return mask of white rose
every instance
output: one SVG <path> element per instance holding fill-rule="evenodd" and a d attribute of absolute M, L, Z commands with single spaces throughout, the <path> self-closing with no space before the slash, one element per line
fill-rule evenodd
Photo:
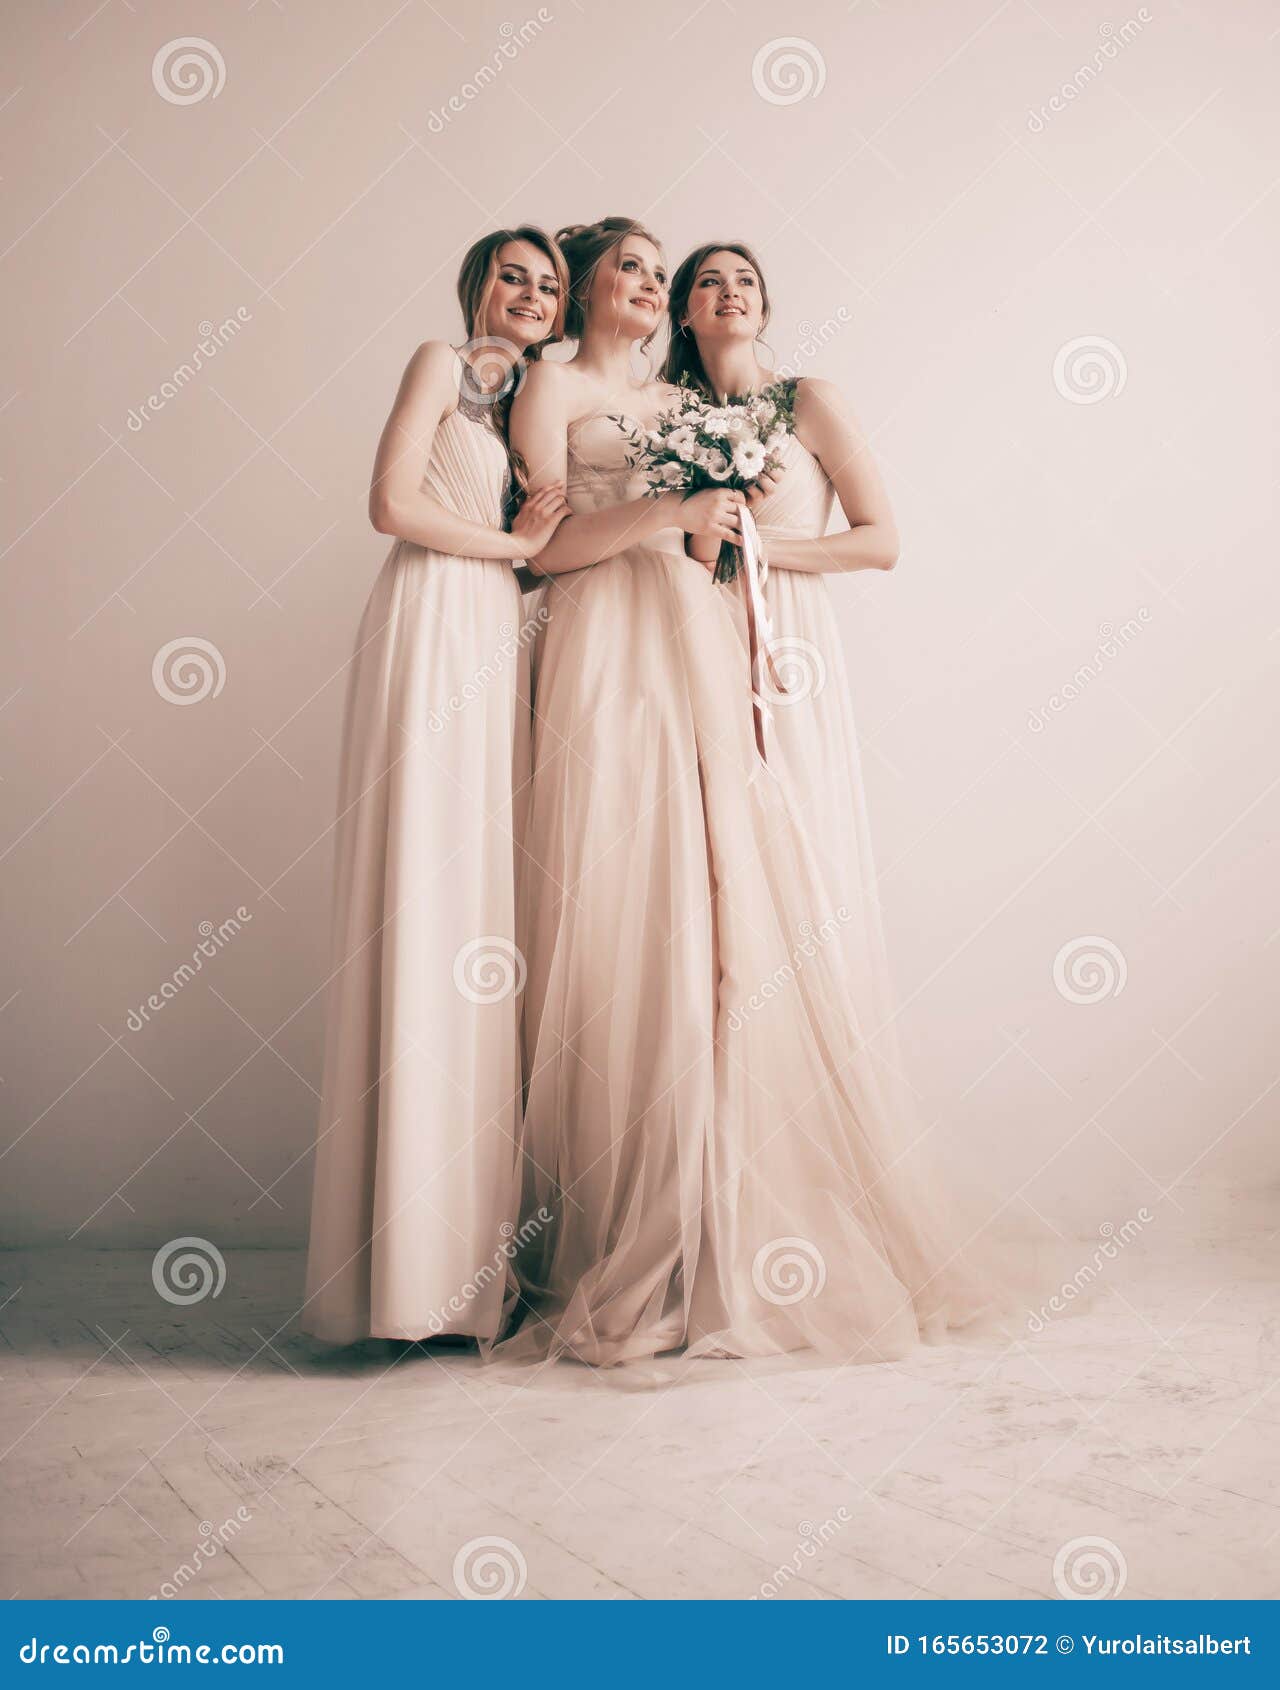
<path fill-rule="evenodd" d="M 707 474 L 713 479 L 719 481 L 726 480 L 730 475 L 732 466 L 727 456 L 720 451 L 705 449 L 701 459 L 701 463 Z"/>

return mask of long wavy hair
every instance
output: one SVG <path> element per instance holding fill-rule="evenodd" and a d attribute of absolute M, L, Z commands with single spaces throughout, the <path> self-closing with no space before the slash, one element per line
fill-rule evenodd
<path fill-rule="evenodd" d="M 567 264 L 569 277 L 566 336 L 581 338 L 585 325 L 587 297 L 597 269 L 602 260 L 628 236 L 636 236 L 648 241 L 661 252 L 662 245 L 655 235 L 637 220 L 616 216 L 609 216 L 590 224 L 573 224 L 560 229 L 555 236 Z M 647 349 L 657 332 L 657 326 L 642 344 Z"/>
<path fill-rule="evenodd" d="M 490 300 L 501 269 L 499 253 L 508 242 L 522 241 L 543 252 L 556 277 L 559 295 L 550 334 L 522 353 L 523 364 L 539 360 L 546 348 L 564 340 L 569 291 L 569 272 L 559 246 L 544 230 L 530 224 L 492 231 L 475 242 L 464 256 L 457 280 L 457 294 L 469 342 L 483 335 Z M 511 485 L 506 503 L 508 523 L 522 501 L 528 484 L 527 465 L 510 444 L 510 407 L 524 370 L 517 363 L 513 379 L 493 407 L 493 420 L 506 445 L 511 469 Z"/>
<path fill-rule="evenodd" d="M 746 243 L 738 241 L 714 241 L 698 247 L 683 260 L 672 278 L 669 296 L 670 340 L 662 375 L 667 382 L 679 385 L 683 379 L 692 380 L 710 396 L 714 397 L 694 335 L 683 323 L 697 274 L 710 256 L 719 251 L 731 251 L 749 264 L 758 278 L 762 303 L 761 332 L 767 326 L 771 312 L 769 293 L 762 269 L 754 253 Z"/>

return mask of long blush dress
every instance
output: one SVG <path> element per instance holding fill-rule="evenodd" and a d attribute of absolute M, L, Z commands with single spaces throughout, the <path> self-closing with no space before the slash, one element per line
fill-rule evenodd
<path fill-rule="evenodd" d="M 986 1262 L 915 1169 L 891 1071 L 873 1037 L 881 1027 L 879 956 L 858 935 L 878 931 L 869 859 L 844 832 L 861 811 L 844 669 L 830 663 L 823 693 L 808 706 L 775 704 L 765 763 L 756 749 L 742 596 L 688 559 L 674 529 L 590 569 L 551 581 L 535 714 L 532 794 L 519 885 L 521 943 L 527 963 L 520 1273 L 524 1319 L 495 1353 L 525 1360 L 561 1355 L 607 1365 L 681 1349 L 688 1355 L 759 1356 L 812 1348 L 837 1361 L 886 1359 L 981 1311 L 990 1296 Z M 618 423 L 596 414 L 570 428 L 568 498 L 579 511 L 641 496 Z M 830 507 L 830 485 L 812 459 L 788 476 L 764 518 L 820 534 Z M 832 642 L 821 582 L 772 574 L 778 620 Z M 824 702 L 832 705 L 812 744 L 804 743 Z M 814 791 L 843 788 L 845 796 L 815 804 Z"/>
<path fill-rule="evenodd" d="M 391 550 L 363 614 L 349 684 L 341 766 L 331 976 L 303 1324 L 312 1334 L 341 1344 L 370 1336 L 416 1339 L 449 1332 L 491 1340 L 500 1326 L 509 1263 L 515 1142 L 520 1112 L 518 1017 L 523 968 L 515 940 L 513 831 L 528 766 L 528 666 L 520 589 L 510 563 L 442 555 L 401 540 Z M 501 527 L 509 461 L 487 406 L 466 395 L 439 424 L 422 484 L 424 491 L 472 522 Z"/>

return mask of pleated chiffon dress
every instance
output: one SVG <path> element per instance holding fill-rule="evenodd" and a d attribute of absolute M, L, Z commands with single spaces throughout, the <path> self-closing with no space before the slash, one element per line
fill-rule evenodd
<path fill-rule="evenodd" d="M 490 1343 L 501 1326 L 514 1220 L 513 1170 L 521 1103 L 518 1018 L 524 966 L 516 945 L 513 841 L 527 780 L 529 752 L 528 644 L 520 590 L 510 562 L 446 556 L 402 540 L 393 545 L 363 614 L 349 677 L 336 838 L 333 943 L 303 1326 L 329 1342 L 464 1334 Z M 508 481 L 508 456 L 487 404 L 465 395 L 437 427 L 422 490 L 472 522 L 500 527 Z"/>

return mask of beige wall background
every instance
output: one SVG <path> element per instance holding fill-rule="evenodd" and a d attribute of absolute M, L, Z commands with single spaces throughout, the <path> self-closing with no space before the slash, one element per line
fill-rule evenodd
<path fill-rule="evenodd" d="M 888 0 L 883 4 L 515 4 L 66 2 L 5 6 L 3 238 L 4 663 L 3 1234 L 6 1241 L 157 1242 L 184 1231 L 244 1244 L 304 1237 L 327 954 L 330 840 L 343 683 L 359 611 L 386 549 L 363 515 L 372 449 L 404 361 L 423 337 L 460 334 L 451 290 L 462 249 L 481 231 L 519 217 L 550 225 L 616 211 L 651 221 L 675 259 L 701 238 L 746 237 L 762 252 L 777 307 L 770 340 L 779 361 L 838 380 L 868 424 L 896 499 L 906 546 L 894 576 L 832 583 L 854 677 L 889 936 L 921 1116 L 984 1168 L 1092 1231 L 1147 1209 L 1171 1223 L 1214 1187 L 1274 1178 L 1276 877 L 1275 229 L 1274 6 L 1183 2 L 1109 11 L 1064 0 Z M 202 969 L 144 1024 L 130 1015 L 191 959 L 212 924 Z"/>

